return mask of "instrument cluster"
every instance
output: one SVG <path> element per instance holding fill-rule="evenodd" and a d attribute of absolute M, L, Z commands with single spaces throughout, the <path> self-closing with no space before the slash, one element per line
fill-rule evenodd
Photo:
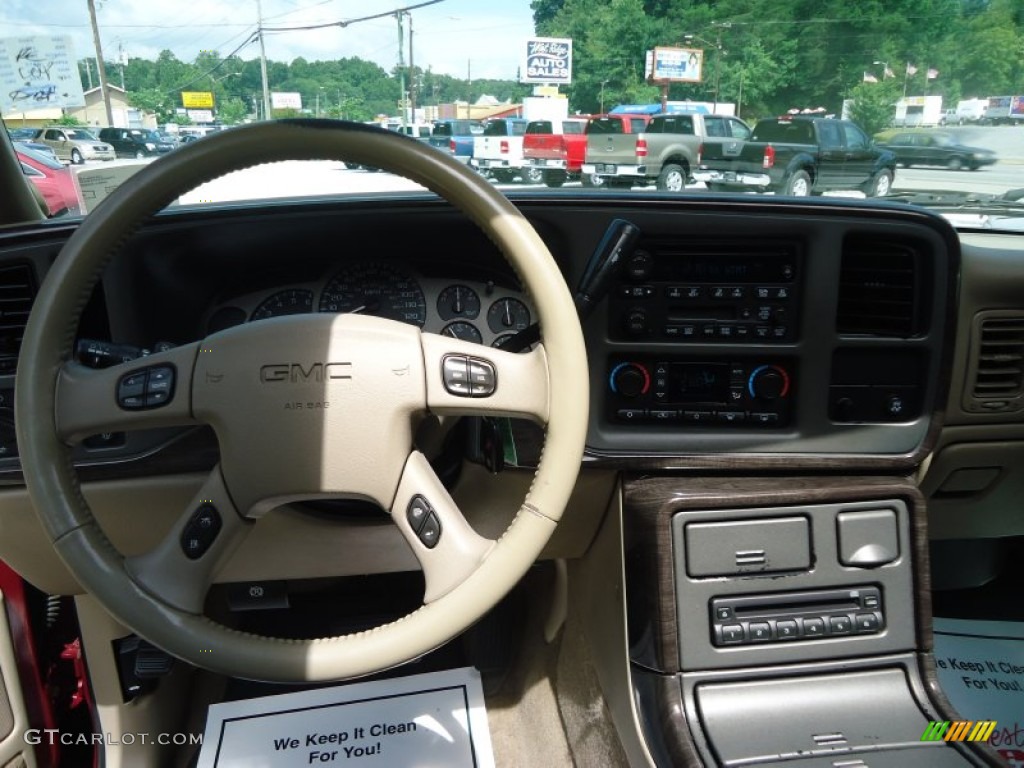
<path fill-rule="evenodd" d="M 536 316 L 530 302 L 522 292 L 489 281 L 448 279 L 428 276 L 401 262 L 361 260 L 347 264 L 314 282 L 290 285 L 273 290 L 255 291 L 236 296 L 213 307 L 205 319 L 206 332 L 210 334 L 247 322 L 256 322 L 288 315 L 317 312 L 366 314 L 416 325 L 423 330 L 498 348 L 534 321 Z"/>

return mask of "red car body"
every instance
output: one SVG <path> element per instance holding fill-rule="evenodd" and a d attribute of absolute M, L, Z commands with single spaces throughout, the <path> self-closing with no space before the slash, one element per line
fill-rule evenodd
<path fill-rule="evenodd" d="M 62 164 L 28 148 L 16 144 L 15 149 L 23 171 L 43 196 L 47 206 L 49 217 L 65 213 L 79 213 L 80 205 L 77 192 L 71 171 Z"/>

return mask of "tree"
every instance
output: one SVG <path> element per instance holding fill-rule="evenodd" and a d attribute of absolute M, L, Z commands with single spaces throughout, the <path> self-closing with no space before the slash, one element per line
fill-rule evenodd
<path fill-rule="evenodd" d="M 895 114 L 895 102 L 899 99 L 901 86 L 897 79 L 888 79 L 877 83 L 861 83 L 851 89 L 849 95 L 853 102 L 850 111 L 850 118 L 870 135 L 877 134 L 891 125 Z"/>

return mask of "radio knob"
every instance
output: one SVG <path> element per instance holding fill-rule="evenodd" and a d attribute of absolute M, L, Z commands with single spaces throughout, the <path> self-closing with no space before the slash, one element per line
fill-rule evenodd
<path fill-rule="evenodd" d="M 649 321 L 647 313 L 642 310 L 637 309 L 629 312 L 625 319 L 625 328 L 628 333 L 633 336 L 639 336 L 646 335 L 649 330 Z"/>
<path fill-rule="evenodd" d="M 641 282 L 648 279 L 653 271 L 654 259 L 650 253 L 642 250 L 637 250 L 629 259 L 626 265 L 626 272 L 629 278 L 635 282 Z"/>
<path fill-rule="evenodd" d="M 650 387 L 650 374 L 643 365 L 636 363 L 621 363 L 612 370 L 610 377 L 610 386 L 613 392 L 627 398 L 634 398 L 642 394 L 646 394 Z"/>
<path fill-rule="evenodd" d="M 785 397 L 788 393 L 790 385 L 789 376 L 783 368 L 775 365 L 763 365 L 756 368 L 751 374 L 748 380 L 748 389 L 751 397 L 763 400 L 773 400 Z"/>

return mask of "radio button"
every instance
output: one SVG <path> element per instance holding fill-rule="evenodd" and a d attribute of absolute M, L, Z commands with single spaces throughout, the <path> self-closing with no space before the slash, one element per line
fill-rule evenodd
<path fill-rule="evenodd" d="M 848 616 L 834 616 L 829 618 L 830 630 L 830 634 L 835 635 L 843 635 L 852 633 L 852 624 Z"/>
<path fill-rule="evenodd" d="M 756 338 L 761 339 L 769 339 L 771 332 L 771 327 L 764 325 L 757 325 L 755 328 L 755 334 Z"/>
<path fill-rule="evenodd" d="M 742 287 L 734 286 L 729 288 L 729 297 L 733 299 L 744 299 L 746 296 L 746 290 Z"/>
<path fill-rule="evenodd" d="M 778 325 L 773 327 L 772 332 L 773 337 L 777 339 L 784 339 L 788 332 L 787 326 L 783 325 Z"/>
<path fill-rule="evenodd" d="M 765 622 L 753 622 L 749 624 L 749 636 L 751 642 L 766 642 L 772 640 L 772 635 L 771 626 Z"/>
<path fill-rule="evenodd" d="M 715 613 L 717 619 L 721 621 L 726 620 L 733 618 L 733 612 L 731 608 L 726 606 L 717 607 Z"/>
<path fill-rule="evenodd" d="M 820 637 L 824 636 L 824 623 L 823 619 L 817 618 L 805 618 L 803 621 L 803 637 Z"/>
<path fill-rule="evenodd" d="M 735 327 L 730 324 L 722 324 L 718 326 L 717 331 L 719 337 L 728 339 L 734 336 Z"/>
<path fill-rule="evenodd" d="M 794 639 L 798 638 L 798 632 L 796 622 L 792 620 L 787 620 L 783 621 L 777 621 L 775 626 L 777 639 L 782 640 Z"/>
<path fill-rule="evenodd" d="M 790 297 L 789 288 L 783 286 L 775 289 L 772 298 L 779 300 L 788 300 Z"/>
<path fill-rule="evenodd" d="M 737 623 L 732 625 L 724 625 L 721 629 L 722 644 L 736 644 L 741 643 L 745 640 L 743 627 Z"/>
<path fill-rule="evenodd" d="M 717 327 L 714 323 L 702 325 L 700 331 L 702 336 L 710 338 L 715 336 L 717 331 Z"/>
<path fill-rule="evenodd" d="M 768 412 L 751 412 L 749 415 L 749 420 L 760 425 L 769 426 L 778 424 L 780 419 L 779 414 Z"/>
<path fill-rule="evenodd" d="M 758 286 L 755 290 L 755 297 L 759 299 L 768 299 L 771 297 L 771 293 L 772 289 L 766 286 Z"/>
<path fill-rule="evenodd" d="M 856 620 L 857 630 L 860 632 L 878 632 L 880 627 L 879 617 L 875 614 L 856 614 Z"/>
<path fill-rule="evenodd" d="M 750 337 L 750 327 L 744 323 L 739 325 L 735 326 L 735 336 L 737 339 L 744 340 Z"/>
<path fill-rule="evenodd" d="M 713 286 L 710 291 L 710 297 L 714 299 L 723 299 L 728 297 L 729 291 L 730 289 L 724 286 Z"/>

